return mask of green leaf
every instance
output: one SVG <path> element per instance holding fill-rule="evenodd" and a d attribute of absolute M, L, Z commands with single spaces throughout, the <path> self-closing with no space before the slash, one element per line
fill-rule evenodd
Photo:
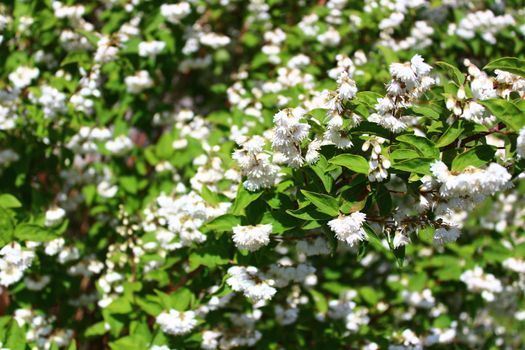
<path fill-rule="evenodd" d="M 380 301 L 383 296 L 383 293 L 379 290 L 378 289 L 367 286 L 359 288 L 359 294 L 363 300 L 367 302 L 370 305 L 375 306 Z"/>
<path fill-rule="evenodd" d="M 90 61 L 90 57 L 83 51 L 80 52 L 78 51 L 74 52 L 71 52 L 64 58 L 60 64 L 61 68 L 67 65 L 75 63 L 76 64 L 80 64 L 80 65 L 89 63 Z"/>
<path fill-rule="evenodd" d="M 136 177 L 132 176 L 121 176 L 119 179 L 120 184 L 125 191 L 132 194 L 136 194 L 138 191 L 138 182 Z"/>
<path fill-rule="evenodd" d="M 14 235 L 17 239 L 22 240 L 41 242 L 49 241 L 59 237 L 59 233 L 55 230 L 50 229 L 39 225 L 26 223 L 22 223 L 17 226 L 15 230 Z"/>
<path fill-rule="evenodd" d="M 373 247 L 379 251 L 390 253 L 388 249 L 386 249 L 381 240 L 377 235 L 375 231 L 366 223 L 363 223 L 363 228 L 367 234 L 367 238 L 370 243 Z"/>
<path fill-rule="evenodd" d="M 413 149 L 407 149 L 403 148 L 401 149 L 397 149 L 393 151 L 390 155 L 391 160 L 396 161 L 400 161 L 408 159 L 418 158 L 421 156 L 419 152 Z"/>
<path fill-rule="evenodd" d="M 452 171 L 461 171 L 470 166 L 479 167 L 484 165 L 493 159 L 495 154 L 495 150 L 493 146 L 483 145 L 473 148 L 463 153 L 456 156 L 452 162 Z"/>
<path fill-rule="evenodd" d="M 94 337 L 102 335 L 106 333 L 107 331 L 105 327 L 105 323 L 106 322 L 102 321 L 94 324 L 90 326 L 85 330 L 84 335 L 84 336 L 89 337 Z"/>
<path fill-rule="evenodd" d="M 189 267 L 191 272 L 200 266 L 204 266 L 208 268 L 215 268 L 216 266 L 228 264 L 230 260 L 229 255 L 229 250 L 228 250 L 230 242 L 228 237 L 228 239 L 218 240 L 208 240 L 203 248 L 190 254 L 189 259 Z"/>
<path fill-rule="evenodd" d="M 317 312 L 324 313 L 328 310 L 328 304 L 326 299 L 324 295 L 318 291 L 314 289 L 309 289 L 309 291 L 315 304 Z"/>
<path fill-rule="evenodd" d="M 498 69 L 506 71 L 520 76 L 525 77 L 525 60 L 520 59 L 512 57 L 503 57 L 492 61 L 486 65 L 483 69 L 494 70 Z"/>
<path fill-rule="evenodd" d="M 133 309 L 131 304 L 127 298 L 123 297 L 119 297 L 111 302 L 112 303 L 107 306 L 106 310 L 113 314 L 126 314 L 130 313 Z"/>
<path fill-rule="evenodd" d="M 435 64 L 446 72 L 448 76 L 452 78 L 458 85 L 463 85 L 465 81 L 465 77 L 463 73 L 456 67 L 446 62 L 440 61 L 439 61 L 435 63 Z"/>
<path fill-rule="evenodd" d="M 419 273 L 412 275 L 409 280 L 408 288 L 412 291 L 422 291 L 424 288 L 427 281 L 427 275 L 424 273 Z"/>
<path fill-rule="evenodd" d="M 437 159 L 440 157 L 440 152 L 433 142 L 424 137 L 420 137 L 415 135 L 406 134 L 397 137 L 397 141 L 398 140 L 402 142 L 407 143 L 413 146 L 420 152 L 421 156 L 428 158 L 432 158 Z"/>
<path fill-rule="evenodd" d="M 135 297 L 135 303 L 144 311 L 148 314 L 155 317 L 161 313 L 163 311 L 162 306 L 157 303 L 153 301 L 151 301 L 146 298 L 142 299 L 137 297 L 136 299 Z"/>
<path fill-rule="evenodd" d="M 12 212 L 0 206 L 0 244 L 1 246 L 5 245 L 9 243 L 13 240 L 13 235 L 15 227 L 15 222 L 12 216 Z"/>
<path fill-rule="evenodd" d="M 90 184 L 85 186 L 82 188 L 82 194 L 84 195 L 85 201 L 87 205 L 91 205 L 93 202 L 97 194 L 97 190 L 95 185 L 94 184 Z"/>
<path fill-rule="evenodd" d="M 378 99 L 383 97 L 383 95 L 370 91 L 359 91 L 356 96 L 357 100 L 369 107 L 374 107 L 377 103 Z"/>
<path fill-rule="evenodd" d="M 194 296 L 190 290 L 186 288 L 181 288 L 176 291 L 170 295 L 171 303 L 171 307 L 179 311 L 185 311 L 189 309 L 191 305 L 194 301 Z"/>
<path fill-rule="evenodd" d="M 502 99 L 488 99 L 490 100 L 479 101 L 477 102 L 488 108 L 491 113 L 500 121 L 507 125 L 512 131 L 519 132 L 520 129 L 525 126 L 525 114 L 513 102 Z"/>
<path fill-rule="evenodd" d="M 117 340 L 113 342 L 109 343 L 111 350 L 141 350 L 148 349 L 148 341 L 139 335 L 134 334 L 132 335 L 126 336 Z"/>
<path fill-rule="evenodd" d="M 392 210 L 392 200 L 391 195 L 387 188 L 384 185 L 380 184 L 377 189 L 376 196 L 376 201 L 381 215 L 384 216 L 388 216 Z"/>
<path fill-rule="evenodd" d="M 286 210 L 286 213 L 292 216 L 306 221 L 327 220 L 334 218 L 332 215 L 328 215 L 325 213 L 318 211 L 314 206 L 310 204 L 302 208 L 294 210 Z"/>
<path fill-rule="evenodd" d="M 78 34 L 79 33 L 88 39 L 89 42 L 96 47 L 99 40 L 99 37 L 92 32 L 84 30 L 78 30 Z"/>
<path fill-rule="evenodd" d="M 222 232 L 227 231 L 231 231 L 234 226 L 240 225 L 241 221 L 240 217 L 230 214 L 225 214 L 214 219 L 207 223 L 201 228 L 203 232 L 213 231 Z"/>
<path fill-rule="evenodd" d="M 326 174 L 326 170 L 328 166 L 328 163 L 326 159 L 323 155 L 320 155 L 320 157 L 317 163 L 313 165 L 310 165 L 311 168 L 319 178 L 323 184 L 323 186 L 328 193 L 331 192 L 332 187 L 333 183 L 333 178 L 328 174 Z"/>
<path fill-rule="evenodd" d="M 10 194 L 4 194 L 0 195 L 0 206 L 4 207 L 5 208 L 18 208 L 23 207 L 21 203 L 17 198 Z"/>
<path fill-rule="evenodd" d="M 338 200 L 328 195 L 301 190 L 301 192 L 312 204 L 318 208 L 318 210 L 331 216 L 334 217 L 339 215 L 339 211 Z"/>
<path fill-rule="evenodd" d="M 413 159 L 404 160 L 399 162 L 394 162 L 391 167 L 392 168 L 398 170 L 420 174 L 425 175 L 431 175 L 430 168 L 431 163 L 436 160 L 432 158 L 415 158 Z"/>
<path fill-rule="evenodd" d="M 429 103 L 426 105 L 415 105 L 410 108 L 414 113 L 428 117 L 432 119 L 437 119 L 440 117 L 441 113 L 441 107 L 434 103 Z"/>
<path fill-rule="evenodd" d="M 449 328 L 452 322 L 452 321 L 448 315 L 439 315 L 433 322 L 433 327 L 444 329 Z"/>
<path fill-rule="evenodd" d="M 285 232 L 295 227 L 300 225 L 301 222 L 294 217 L 289 215 L 285 212 L 279 211 L 274 211 L 270 212 L 267 212 L 262 216 L 260 224 L 272 224 L 272 232 L 276 234 L 280 234 Z"/>
<path fill-rule="evenodd" d="M 8 329 L 6 339 L 4 346 L 5 347 L 11 350 L 24 350 L 26 347 L 26 335 L 24 331 L 18 324 L 15 320 L 12 320 Z"/>
<path fill-rule="evenodd" d="M 329 163 L 345 167 L 355 172 L 367 175 L 369 170 L 369 165 L 367 161 L 364 157 L 358 155 L 348 154 L 342 154 L 329 159 Z"/>
<path fill-rule="evenodd" d="M 220 196 L 215 192 L 211 191 L 208 187 L 209 186 L 204 185 L 202 188 L 200 195 L 206 202 L 210 204 L 215 205 L 219 204 L 221 201 Z"/>
<path fill-rule="evenodd" d="M 446 146 L 450 144 L 459 138 L 464 130 L 463 126 L 461 125 L 463 124 L 462 120 L 457 120 L 451 125 L 446 130 L 437 141 L 436 143 L 436 147 L 442 147 Z"/>
<path fill-rule="evenodd" d="M 392 63 L 398 62 L 400 61 L 398 56 L 396 52 L 392 48 L 385 46 L 378 46 L 378 49 L 382 52 L 382 56 L 385 60 L 387 65 L 389 65 Z"/>
<path fill-rule="evenodd" d="M 240 185 L 234 202 L 231 208 L 230 213 L 234 215 L 241 215 L 244 213 L 244 209 L 251 203 L 256 200 L 262 195 L 263 191 L 254 192 L 250 192 L 245 189 L 243 185 Z"/>
<path fill-rule="evenodd" d="M 229 259 L 221 257 L 220 255 L 207 253 L 201 254 L 203 253 L 192 253 L 189 258 L 189 265 L 191 270 L 193 270 L 200 266 L 204 266 L 209 268 L 213 268 L 219 265 L 224 265 L 229 263 Z"/>

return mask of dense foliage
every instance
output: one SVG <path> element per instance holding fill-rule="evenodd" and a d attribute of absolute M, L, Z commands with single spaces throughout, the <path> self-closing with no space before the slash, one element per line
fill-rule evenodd
<path fill-rule="evenodd" d="M 1 349 L 101 349 L 126 350 L 215 349 L 517 349 L 525 347 L 525 109 L 525 8 L 522 1 L 406 0 L 193 0 L 168 4 L 155 0 L 13 0 L 0 3 L 0 339 Z"/>

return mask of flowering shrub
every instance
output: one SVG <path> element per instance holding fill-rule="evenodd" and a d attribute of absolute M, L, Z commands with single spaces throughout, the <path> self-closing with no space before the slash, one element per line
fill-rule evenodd
<path fill-rule="evenodd" d="M 166 4 L 155 0 L 65 1 L 8 1 L 0 5 L 0 83 L 0 347 L 6 349 L 110 349 L 114 350 L 243 349 L 516 349 L 525 347 L 525 186 L 523 182 L 525 165 L 525 9 L 521 1 L 333 0 L 195 0 Z"/>

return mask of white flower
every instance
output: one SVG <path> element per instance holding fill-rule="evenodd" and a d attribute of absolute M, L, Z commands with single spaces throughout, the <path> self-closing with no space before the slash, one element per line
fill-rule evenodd
<path fill-rule="evenodd" d="M 510 270 L 523 274 L 525 274 L 525 260 L 516 258 L 509 258 L 505 260 L 504 260 L 502 264 L 503 267 Z"/>
<path fill-rule="evenodd" d="M 297 251 L 305 254 L 308 256 L 321 255 L 325 255 L 330 253 L 330 248 L 326 240 L 322 237 L 318 237 L 312 242 L 306 240 L 302 240 L 297 242 L 296 247 Z"/>
<path fill-rule="evenodd" d="M 272 287 L 274 281 L 270 279 L 265 279 L 265 276 L 261 274 L 257 268 L 252 266 L 245 267 L 241 266 L 234 266 L 228 269 L 228 273 L 230 276 L 226 282 L 234 291 L 242 292 L 248 298 L 255 302 L 263 300 L 268 300 L 272 298 L 276 292 L 276 289 Z"/>
<path fill-rule="evenodd" d="M 110 140 L 106 142 L 105 146 L 108 151 L 115 155 L 123 155 L 129 152 L 133 147 L 133 143 L 131 139 L 127 136 L 125 135 L 118 135 L 114 140 Z"/>
<path fill-rule="evenodd" d="M 0 130 L 7 130 L 15 128 L 16 124 L 17 117 L 16 113 L 12 110 L 1 105 L 0 106 Z"/>
<path fill-rule="evenodd" d="M 376 113 L 372 113 L 368 118 L 369 121 L 374 122 L 390 130 L 395 133 L 398 133 L 402 131 L 407 128 L 407 125 L 396 117 L 389 113 L 383 115 Z"/>
<path fill-rule="evenodd" d="M 335 232 L 336 238 L 340 240 L 345 242 L 351 246 L 355 245 L 361 241 L 367 240 L 367 236 L 365 231 L 362 226 L 366 218 L 366 214 L 359 212 L 355 212 L 347 216 L 341 214 L 339 217 L 328 222 L 328 224 L 333 232 Z"/>
<path fill-rule="evenodd" d="M 306 162 L 310 164 L 314 164 L 319 160 L 320 156 L 320 155 L 319 151 L 322 145 L 322 141 L 318 139 L 314 139 L 308 146 L 307 152 L 305 156 L 305 158 Z"/>
<path fill-rule="evenodd" d="M 23 277 L 23 272 L 31 266 L 33 259 L 35 255 L 33 251 L 22 250 L 22 247 L 17 242 L 13 242 L 3 247 L 0 251 L 0 285 L 4 286 L 8 286 L 17 282 Z"/>
<path fill-rule="evenodd" d="M 140 92 L 153 86 L 153 81 L 149 75 L 148 71 L 142 70 L 137 73 L 137 74 L 133 76 L 129 76 L 124 79 L 128 92 L 134 94 L 140 93 Z"/>
<path fill-rule="evenodd" d="M 420 76 L 424 76 L 428 74 L 429 74 L 432 69 L 432 67 L 424 62 L 424 60 L 421 56 L 416 54 L 412 58 L 410 62 L 411 64 L 412 69 Z"/>
<path fill-rule="evenodd" d="M 154 345 L 148 350 L 170 350 L 170 348 L 168 346 L 164 345 L 160 346 L 158 345 Z"/>
<path fill-rule="evenodd" d="M 307 137 L 310 129 L 310 125 L 299 122 L 305 113 L 305 110 L 301 108 L 296 108 L 292 109 L 288 108 L 277 113 L 274 117 L 274 122 L 275 126 L 273 130 L 272 147 L 275 152 L 283 153 L 287 160 L 289 165 L 295 167 L 302 166 L 303 160 L 300 147 L 301 141 Z"/>
<path fill-rule="evenodd" d="M 329 27 L 329 29 L 323 33 L 319 35 L 318 34 L 317 40 L 322 44 L 325 46 L 331 47 L 336 46 L 338 45 L 341 39 L 341 37 L 338 31 L 332 27 Z"/>
<path fill-rule="evenodd" d="M 523 129 L 520 129 L 517 139 L 516 151 L 518 158 L 525 158 L 525 127 L 521 128 Z"/>
<path fill-rule="evenodd" d="M 119 50 L 114 44 L 110 38 L 106 36 L 101 37 L 97 43 L 97 50 L 94 57 L 94 61 L 101 64 L 110 62 L 116 59 L 118 54 Z"/>
<path fill-rule="evenodd" d="M 24 280 L 25 286 L 26 286 L 28 290 L 35 291 L 39 291 L 45 288 L 49 283 L 51 279 L 49 275 L 45 275 L 35 279 L 28 277 L 27 276 Z"/>
<path fill-rule="evenodd" d="M 463 111 L 460 116 L 464 119 L 469 120 L 476 123 L 488 126 L 495 124 L 496 118 L 489 113 L 487 111 L 484 106 L 474 101 L 467 102 L 463 108 Z"/>
<path fill-rule="evenodd" d="M 118 186 L 116 185 L 112 185 L 109 181 L 103 180 L 97 185 L 97 192 L 101 197 L 106 198 L 112 198 L 115 196 L 118 191 Z"/>
<path fill-rule="evenodd" d="M 46 211 L 45 216 L 45 225 L 49 227 L 56 226 L 60 224 L 63 220 L 66 214 L 65 210 L 59 207 L 54 207 Z"/>
<path fill-rule="evenodd" d="M 401 293 L 403 299 L 411 305 L 421 308 L 429 309 L 435 306 L 436 301 L 433 295 L 431 290 L 427 288 L 421 291 L 422 292 L 403 290 Z"/>
<path fill-rule="evenodd" d="M 433 175 L 442 184 L 439 190 L 442 197 L 447 198 L 459 196 L 468 196 L 481 195 L 485 196 L 492 195 L 499 191 L 511 187 L 511 176 L 508 172 L 507 169 L 496 163 L 492 163 L 485 169 L 480 169 L 472 167 L 467 167 L 462 173 L 456 174 L 452 174 L 444 163 L 440 161 L 436 161 L 431 166 L 431 171 Z"/>
<path fill-rule="evenodd" d="M 466 284 L 469 291 L 477 292 L 481 293 L 484 299 L 490 302 L 494 300 L 494 294 L 499 293 L 503 291 L 503 287 L 500 281 L 493 275 L 488 273 L 484 273 L 483 269 L 477 265 L 473 270 L 468 270 L 462 273 L 460 280 Z"/>
<path fill-rule="evenodd" d="M 39 68 L 32 68 L 24 66 L 19 66 L 14 72 L 10 73 L 8 77 L 15 87 L 19 89 L 23 88 L 29 85 L 33 79 L 37 78 L 39 74 Z"/>
<path fill-rule="evenodd" d="M 207 350 L 212 350 L 217 349 L 219 345 L 218 338 L 221 337 L 222 333 L 215 331 L 205 330 L 202 334 L 201 348 Z"/>
<path fill-rule="evenodd" d="M 447 243 L 454 242 L 458 239 L 461 233 L 460 229 L 455 227 L 445 228 L 442 227 L 437 229 L 436 230 L 433 238 L 434 244 L 438 245 L 442 245 Z"/>
<path fill-rule="evenodd" d="M 190 332 L 194 329 L 197 324 L 197 321 L 195 317 L 195 312 L 189 311 L 182 312 L 172 309 L 167 312 L 163 312 L 156 317 L 156 322 L 160 327 L 163 332 L 168 334 L 175 335 L 182 335 L 186 334 Z"/>
<path fill-rule="evenodd" d="M 265 188 L 273 186 L 279 169 L 279 167 L 271 162 L 270 155 L 263 152 L 263 147 L 265 143 L 265 139 L 259 136 L 255 136 L 251 138 L 240 141 L 242 149 L 238 149 L 233 152 L 232 159 L 236 161 L 241 169 L 242 174 L 248 177 L 243 186 L 250 191 L 256 191 L 261 188 Z"/>
<path fill-rule="evenodd" d="M 41 96 L 37 99 L 36 99 L 39 104 L 43 106 L 43 111 L 46 118 L 50 118 L 54 117 L 59 113 L 63 113 L 67 111 L 66 100 L 66 95 L 51 86 L 45 85 L 41 87 Z"/>
<path fill-rule="evenodd" d="M 438 343 L 443 344 L 451 343 L 455 339 L 456 335 L 456 329 L 452 328 L 448 329 L 434 328 L 431 329 L 432 334 L 428 335 L 425 339 L 424 341 L 425 345 L 430 346 L 431 346 Z"/>
<path fill-rule="evenodd" d="M 390 66 L 390 73 L 394 78 L 399 80 L 407 84 L 416 85 L 417 81 L 417 76 L 415 71 L 414 71 L 409 61 L 404 63 L 392 63 Z"/>
<path fill-rule="evenodd" d="M 20 280 L 23 276 L 23 271 L 20 267 L 15 264 L 11 264 L 3 259 L 0 259 L 0 285 L 5 286 L 9 286 L 14 283 Z"/>
<path fill-rule="evenodd" d="M 242 249 L 246 249 L 250 251 L 255 251 L 264 246 L 268 245 L 270 241 L 270 235 L 272 231 L 272 224 L 260 224 L 255 226 L 240 226 L 240 225 L 233 227 L 233 239 L 237 248 Z"/>
<path fill-rule="evenodd" d="M 350 78 L 348 73 L 349 72 L 343 71 L 340 75 L 337 81 L 339 85 L 338 90 L 338 94 L 341 99 L 344 100 L 352 99 L 356 94 L 358 90 L 355 81 Z"/>
<path fill-rule="evenodd" d="M 281 325 L 289 325 L 295 323 L 299 315 L 299 309 L 295 307 L 287 308 L 286 309 L 279 305 L 276 305 L 274 308 L 276 320 Z"/>
<path fill-rule="evenodd" d="M 473 80 L 470 84 L 471 89 L 473 97 L 480 100 L 484 100 L 497 97 L 496 89 L 494 89 L 494 82 L 492 79 L 485 76 L 480 76 Z"/>
<path fill-rule="evenodd" d="M 214 34 L 213 32 L 204 34 L 200 37 L 200 41 L 204 46 L 208 46 L 217 49 L 217 48 L 225 46 L 229 44 L 231 40 L 229 37 L 215 33 Z"/>
<path fill-rule="evenodd" d="M 65 240 L 62 238 L 57 238 L 55 239 L 44 243 L 45 247 L 44 250 L 45 254 L 50 255 L 48 256 L 53 256 L 57 254 L 61 251 L 65 244 Z"/>
<path fill-rule="evenodd" d="M 396 232 L 396 233 L 393 240 L 393 245 L 395 249 L 400 248 L 398 247 L 404 246 L 410 243 L 410 239 L 409 239 L 408 235 L 405 234 L 400 232 Z"/>
<path fill-rule="evenodd" d="M 144 57 L 154 57 L 160 53 L 165 48 L 166 44 L 165 42 L 161 41 L 150 41 L 148 42 L 143 42 L 139 43 L 138 48 L 138 50 L 139 56 Z"/>
<path fill-rule="evenodd" d="M 335 128 L 327 128 L 327 129 L 323 135 L 323 144 L 332 144 L 336 146 L 337 148 L 344 149 L 352 147 L 353 145 L 352 141 L 347 137 L 342 135 L 342 133 L 339 129 Z"/>
<path fill-rule="evenodd" d="M 162 16 L 166 18 L 170 22 L 176 24 L 180 22 L 184 17 L 188 16 L 191 12 L 191 8 L 189 2 L 182 2 L 175 4 L 165 4 L 161 5 L 160 10 Z"/>

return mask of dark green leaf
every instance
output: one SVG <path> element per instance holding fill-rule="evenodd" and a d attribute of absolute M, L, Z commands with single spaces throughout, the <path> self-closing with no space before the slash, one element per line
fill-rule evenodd
<path fill-rule="evenodd" d="M 463 153 L 456 156 L 452 162 L 452 171 L 461 171 L 470 166 L 479 167 L 484 165 L 493 159 L 495 152 L 494 146 L 482 145 L 473 148 Z"/>
<path fill-rule="evenodd" d="M 58 230 L 54 230 L 34 224 L 22 223 L 17 226 L 14 234 L 16 238 L 20 240 L 24 240 L 42 242 L 53 240 L 59 236 Z"/>
<path fill-rule="evenodd" d="M 440 61 L 435 63 L 437 64 L 436 65 L 445 71 L 449 77 L 453 79 L 458 85 L 463 85 L 465 81 L 465 77 L 463 73 L 456 67 L 446 62 Z"/>
<path fill-rule="evenodd" d="M 392 163 L 391 168 L 398 170 L 420 174 L 425 175 L 431 175 L 430 168 L 431 163 L 435 161 L 435 159 L 429 158 L 418 158 L 414 159 L 410 159 Z"/>
<path fill-rule="evenodd" d="M 342 154 L 337 156 L 336 156 L 329 160 L 329 163 L 345 167 L 357 173 L 368 174 L 369 169 L 369 165 L 367 161 L 364 157 L 358 155 L 348 154 Z"/>
<path fill-rule="evenodd" d="M 338 200 L 332 197 L 325 194 L 310 192 L 305 190 L 301 190 L 301 192 L 312 204 L 318 208 L 318 210 L 331 216 L 334 217 L 339 215 L 339 211 Z"/>
<path fill-rule="evenodd" d="M 525 126 L 525 115 L 513 102 L 502 99 L 488 99 L 490 100 L 478 101 L 478 102 L 488 108 L 491 113 L 500 121 L 507 125 L 510 129 L 518 133 L 520 129 Z"/>
<path fill-rule="evenodd" d="M 420 153 L 422 157 L 438 159 L 440 155 L 440 151 L 435 145 L 434 143 L 426 138 L 409 134 L 397 136 L 397 140 L 407 143 L 415 147 Z"/>
<path fill-rule="evenodd" d="M 203 232 L 213 231 L 222 232 L 227 231 L 231 231 L 233 227 L 239 225 L 241 221 L 240 217 L 230 214 L 226 214 L 216 218 L 205 224 L 202 228 Z"/>
<path fill-rule="evenodd" d="M 251 203 L 256 200 L 262 195 L 263 191 L 254 192 L 250 192 L 245 189 L 243 185 L 240 185 L 238 190 L 237 195 L 233 204 L 230 211 L 234 215 L 241 215 L 244 213 L 244 209 Z"/>
<path fill-rule="evenodd" d="M 503 57 L 492 61 L 486 65 L 483 69 L 494 70 L 498 69 L 512 73 L 520 76 L 525 77 L 525 60 L 520 59 L 512 57 Z"/>

